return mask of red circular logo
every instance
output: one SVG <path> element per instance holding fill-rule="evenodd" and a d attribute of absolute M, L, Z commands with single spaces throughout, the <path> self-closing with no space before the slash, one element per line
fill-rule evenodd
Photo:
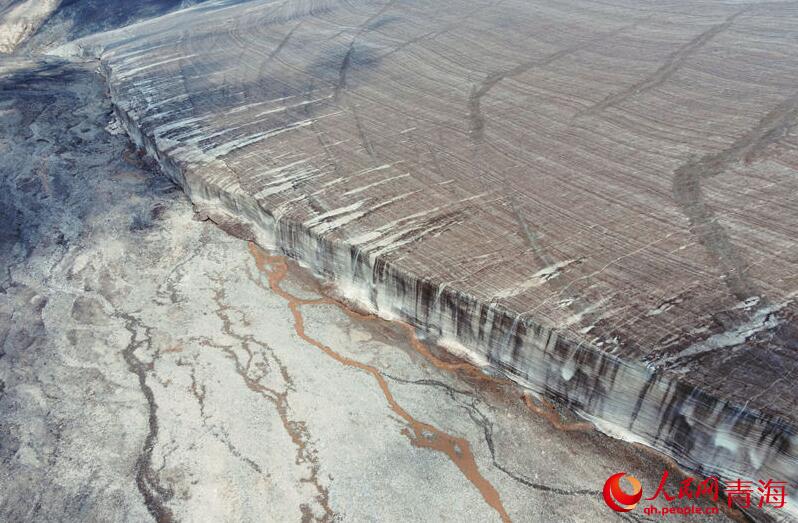
<path fill-rule="evenodd" d="M 623 472 L 620 472 L 611 476 L 605 483 L 603 490 L 603 496 L 606 503 L 610 508 L 617 512 L 627 512 L 635 508 L 642 496 L 642 488 L 640 482 L 634 477 Z M 632 492 L 628 493 L 623 490 L 620 485 L 620 480 L 625 477 L 632 487 Z"/>

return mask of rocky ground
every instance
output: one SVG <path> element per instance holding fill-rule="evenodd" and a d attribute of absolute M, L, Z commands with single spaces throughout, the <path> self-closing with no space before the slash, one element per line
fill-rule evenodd
<path fill-rule="evenodd" d="M 324 295 L 324 289 L 283 258 L 269 255 L 241 238 L 247 232 L 209 209 L 196 209 L 119 134 L 96 65 L 8 59 L 0 63 L 0 220 L 0 422 L 0 520 L 314 521 L 485 520 L 546 521 L 650 520 L 640 510 L 615 515 L 599 495 L 607 476 L 625 470 L 642 481 L 646 495 L 652 494 L 666 465 L 646 452 L 562 419 L 534 400 L 523 401 L 516 386 L 480 374 L 467 364 L 449 359 L 418 341 L 411 329 L 351 311 Z M 672 493 L 680 473 L 670 468 Z"/>

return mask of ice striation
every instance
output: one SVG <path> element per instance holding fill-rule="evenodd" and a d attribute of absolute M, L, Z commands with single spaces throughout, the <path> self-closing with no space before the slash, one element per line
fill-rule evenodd
<path fill-rule="evenodd" d="M 259 244 L 278 250 L 331 281 L 343 296 L 385 317 L 409 322 L 431 340 L 566 405 L 608 433 L 657 448 L 690 469 L 727 479 L 774 479 L 798 484 L 795 423 L 798 275 L 798 134 L 798 5 L 677 2 L 662 4 L 571 2 L 365 2 L 252 0 L 245 2 L 207 2 L 144 23 L 80 40 L 58 51 L 98 58 L 122 126 L 200 206 L 224 211 L 249 226 Z M 798 518 L 794 504 L 779 511 Z"/>

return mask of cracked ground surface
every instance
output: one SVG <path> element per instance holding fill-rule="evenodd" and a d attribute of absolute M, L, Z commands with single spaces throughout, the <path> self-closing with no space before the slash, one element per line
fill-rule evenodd
<path fill-rule="evenodd" d="M 325 296 L 323 287 L 282 258 L 271 255 L 213 225 L 205 212 L 195 213 L 188 201 L 116 132 L 102 82 L 88 65 L 8 59 L 0 63 L 0 152 L 0 213 L 5 226 L 0 233 L 0 521 L 100 520 L 105 521 L 362 521 L 451 520 L 578 521 L 647 520 L 640 512 L 617 516 L 604 505 L 599 492 L 608 475 L 627 470 L 653 489 L 666 465 L 645 451 L 559 419 L 506 382 L 481 375 L 466 363 L 452 360 L 420 342 L 407 326 L 362 315 Z M 671 492 L 680 473 L 671 469 Z"/>

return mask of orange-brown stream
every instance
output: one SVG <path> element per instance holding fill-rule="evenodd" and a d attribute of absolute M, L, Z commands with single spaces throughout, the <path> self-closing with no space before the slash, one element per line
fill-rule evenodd
<path fill-rule="evenodd" d="M 564 431 L 593 432 L 594 427 L 591 423 L 585 422 L 567 422 L 563 421 L 553 405 L 542 398 L 539 400 L 541 405 L 537 405 L 534 400 L 530 395 L 525 393 L 522 398 L 526 405 L 531 411 L 547 420 L 554 428 Z"/>
<path fill-rule="evenodd" d="M 301 305 L 332 303 L 336 303 L 326 298 L 308 300 L 297 297 L 282 288 L 281 283 L 286 276 L 289 268 L 285 257 L 268 255 L 256 246 L 253 242 L 249 242 L 249 248 L 259 271 L 267 276 L 270 289 L 286 301 L 295 321 L 295 331 L 300 338 L 322 351 L 328 356 L 342 364 L 366 372 L 374 378 L 381 390 L 391 410 L 404 420 L 410 426 L 402 431 L 415 447 L 432 449 L 446 454 L 462 473 L 478 490 L 484 499 L 500 516 L 505 523 L 511 521 L 501 501 L 499 493 L 488 480 L 481 475 L 467 440 L 450 435 L 429 424 L 417 420 L 401 407 L 392 394 L 386 380 L 377 368 L 341 355 L 319 341 L 311 337 L 305 332 L 303 315 L 300 309 Z M 422 354 L 429 358 L 434 358 L 424 346 Z"/>
<path fill-rule="evenodd" d="M 412 349 L 429 361 L 432 365 L 441 370 L 451 372 L 460 373 L 473 380 L 487 382 L 497 385 L 511 385 L 514 383 L 509 380 L 487 375 L 478 367 L 473 364 L 466 362 L 452 362 L 444 360 L 432 353 L 428 346 L 420 340 L 416 333 L 415 328 L 411 324 L 400 321 L 394 321 L 406 332 L 408 341 Z M 359 321 L 387 321 L 373 314 L 366 314 L 352 310 L 343 306 L 339 303 L 330 300 L 330 303 L 334 303 L 340 307 L 343 312 Z"/>

